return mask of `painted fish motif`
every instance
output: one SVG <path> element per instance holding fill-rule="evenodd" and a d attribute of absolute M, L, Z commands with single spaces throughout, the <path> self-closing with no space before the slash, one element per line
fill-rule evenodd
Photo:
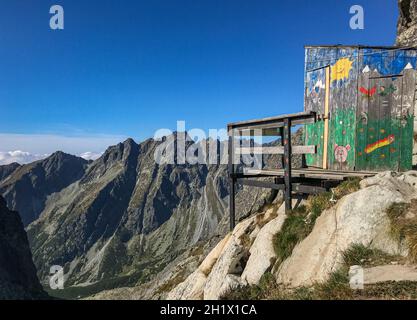
<path fill-rule="evenodd" d="M 365 149 L 365 153 L 369 154 L 378 149 L 389 145 L 393 143 L 395 140 L 395 136 L 393 135 L 389 135 L 389 136 L 374 143 L 368 145 Z"/>

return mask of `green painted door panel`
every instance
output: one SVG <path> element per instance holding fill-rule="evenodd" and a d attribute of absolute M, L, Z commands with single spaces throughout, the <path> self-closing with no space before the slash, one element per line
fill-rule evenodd
<path fill-rule="evenodd" d="M 375 76 L 369 78 L 369 85 L 368 92 L 372 93 L 367 97 L 368 101 L 368 111 L 362 113 L 358 121 L 357 134 L 357 169 L 362 170 L 376 170 L 380 171 L 385 170 L 399 171 L 411 169 L 412 153 L 413 117 L 404 105 L 404 95 L 406 95 L 403 88 L 404 80 L 403 75 L 383 77 Z"/>

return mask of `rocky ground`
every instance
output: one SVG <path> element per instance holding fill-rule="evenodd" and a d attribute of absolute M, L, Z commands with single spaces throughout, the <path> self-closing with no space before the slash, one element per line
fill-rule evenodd
<path fill-rule="evenodd" d="M 349 291 L 348 278 L 349 264 L 363 265 L 365 277 L 365 285 L 412 282 L 417 281 L 417 239 L 414 232 L 417 228 L 417 220 L 414 205 L 417 198 L 417 171 L 412 171 L 401 174 L 386 172 L 359 182 L 355 181 L 346 183 L 335 189 L 332 201 L 324 195 L 308 199 L 290 216 L 286 216 L 282 207 L 277 204 L 266 210 L 243 221 L 212 250 L 194 272 L 168 294 L 167 299 L 219 299 L 223 297 L 240 298 L 235 294 L 260 285 L 269 277 L 269 283 L 277 286 L 274 298 L 290 298 L 289 291 L 302 289 L 308 292 L 318 285 L 325 285 L 336 276 L 340 274 L 345 290 Z M 273 298 L 259 291 L 257 296 L 248 296 L 252 298 Z M 343 298 L 356 298 L 353 293 Z M 349 253 L 356 258 L 347 259 Z M 333 288 L 337 299 L 338 289 Z M 325 298 L 332 298 L 330 293 Z"/>

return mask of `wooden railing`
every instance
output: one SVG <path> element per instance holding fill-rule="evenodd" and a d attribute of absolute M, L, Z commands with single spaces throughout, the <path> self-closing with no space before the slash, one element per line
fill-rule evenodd
<path fill-rule="evenodd" d="M 285 196 L 285 209 L 288 214 L 292 209 L 292 194 L 293 190 L 292 175 L 292 168 L 291 163 L 293 154 L 312 154 L 316 153 L 316 146 L 292 146 L 291 140 L 292 136 L 291 129 L 293 126 L 316 122 L 316 113 L 312 112 L 300 112 L 302 113 L 289 114 L 280 116 L 247 121 L 237 122 L 228 124 L 229 144 L 229 166 L 230 200 L 229 204 L 230 214 L 230 228 L 233 229 L 235 225 L 235 191 L 237 180 L 241 180 L 240 183 L 251 186 L 284 190 Z M 253 178 L 257 175 L 236 172 L 236 165 L 235 160 L 236 156 L 247 154 L 278 154 L 283 155 L 282 164 L 284 169 L 283 176 L 283 183 L 279 183 L 277 177 L 274 183 L 270 182 L 249 180 L 248 178 Z M 274 136 L 281 137 L 281 146 L 267 147 L 257 146 L 247 147 L 235 146 L 236 139 L 244 136 Z"/>

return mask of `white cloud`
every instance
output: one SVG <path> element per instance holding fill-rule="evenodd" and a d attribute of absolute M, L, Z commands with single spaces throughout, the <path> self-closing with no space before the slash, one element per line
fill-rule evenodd
<path fill-rule="evenodd" d="M 127 136 L 95 134 L 97 135 L 80 135 L 68 136 L 49 134 L 22 134 L 0 133 L 0 165 L 8 164 L 13 162 L 17 162 L 23 164 L 32 162 L 44 158 L 57 151 L 62 151 L 66 153 L 80 156 L 88 160 L 94 160 L 101 156 L 103 152 L 110 146 L 126 140 Z"/>
<path fill-rule="evenodd" d="M 30 163 L 31 162 L 46 158 L 49 154 L 33 154 L 31 153 L 18 150 L 14 150 L 16 151 L 1 152 L 0 150 L 0 165 L 4 165 L 9 164 L 15 162 L 22 164 Z"/>
<path fill-rule="evenodd" d="M 92 152 L 85 152 L 79 155 L 79 156 L 85 159 L 86 160 L 95 160 L 99 158 L 103 153 L 103 152 L 96 153 Z"/>
<path fill-rule="evenodd" d="M 127 138 L 126 136 L 110 135 L 82 135 L 68 136 L 48 134 L 22 134 L 0 133 L 0 151 L 21 150 L 34 154 L 51 154 L 57 151 L 62 151 L 70 154 L 79 155 L 88 152 L 99 153 L 111 146 L 123 141 Z"/>
<path fill-rule="evenodd" d="M 10 164 L 14 162 L 21 164 L 25 164 L 33 162 L 39 160 L 41 160 L 49 156 L 49 154 L 32 154 L 32 153 L 19 150 L 14 151 L 0 152 L 0 165 L 5 165 Z M 87 160 L 95 160 L 99 158 L 104 152 L 86 152 L 76 155 Z"/>

